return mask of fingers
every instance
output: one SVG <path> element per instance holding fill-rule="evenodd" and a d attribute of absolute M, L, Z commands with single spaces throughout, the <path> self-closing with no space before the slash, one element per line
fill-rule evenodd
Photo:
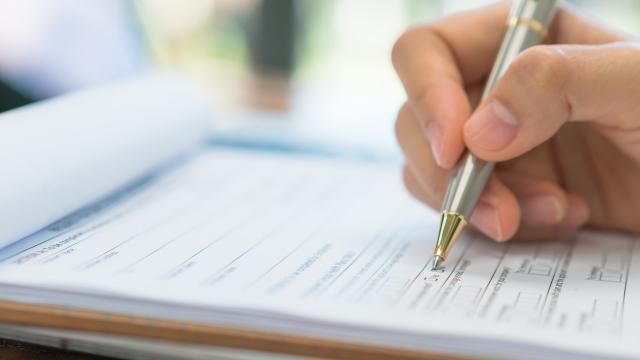
<path fill-rule="evenodd" d="M 417 119 L 407 104 L 400 109 L 396 125 L 396 132 L 398 140 L 407 160 L 407 165 L 403 173 L 404 182 L 410 193 L 415 197 L 436 209 L 440 207 L 452 171 L 443 169 L 437 165 L 431 152 L 429 143 L 422 134 Z M 497 240 L 505 240 L 511 238 L 517 229 L 520 217 L 517 199 L 509 189 L 501 182 L 497 176 L 493 176 L 489 182 L 470 221 L 475 226 L 490 237 Z"/>
<path fill-rule="evenodd" d="M 462 135 L 462 127 L 471 112 L 464 90 L 463 83 L 455 64 L 455 60 L 443 41 L 431 31 L 408 31 L 398 41 L 394 47 L 393 56 L 393 62 L 408 95 L 409 105 L 415 114 L 419 125 L 419 132 L 428 139 L 431 151 L 437 164 L 445 168 L 449 168 L 453 166 L 463 151 L 464 147 Z"/>
<path fill-rule="evenodd" d="M 407 103 L 400 109 L 396 123 L 396 134 L 398 141 L 407 161 L 407 165 L 412 171 L 416 180 L 424 191 L 428 193 L 428 198 L 434 200 L 426 202 L 435 208 L 439 207 L 451 173 L 451 171 L 440 168 L 437 164 L 431 151 L 430 145 L 421 130 L 416 116 Z"/>
<path fill-rule="evenodd" d="M 551 185 L 537 184 L 525 177 L 519 178 L 513 176 L 505 178 L 508 185 L 501 178 L 494 174 L 487 184 L 470 220 L 470 223 L 492 239 L 502 241 L 512 238 L 518 229 L 523 218 L 520 213 L 524 213 L 525 224 L 532 226 L 542 226 L 546 232 L 546 226 L 557 225 L 567 214 L 567 201 L 561 190 Z M 403 174 L 405 184 L 410 193 L 416 198 L 434 208 L 439 210 L 452 171 L 440 168 L 436 163 L 427 140 L 422 134 L 416 116 L 406 103 L 399 112 L 396 124 L 396 133 L 399 143 L 407 161 Z M 561 204 L 551 203 L 551 212 L 544 196 L 549 194 L 556 197 Z M 561 214 L 557 213 L 559 207 Z"/>
<path fill-rule="evenodd" d="M 514 194 L 500 179 L 496 174 L 493 174 L 486 186 L 475 208 L 470 220 L 470 223 L 484 234 L 497 241 L 505 241 L 512 238 L 517 231 L 521 215 L 517 200 Z"/>
<path fill-rule="evenodd" d="M 585 224 L 589 216 L 589 213 L 584 201 L 580 197 L 570 194 L 567 197 L 567 206 L 568 210 L 566 215 L 559 223 L 546 226 L 532 226 L 525 223 L 521 224 L 518 231 L 514 236 L 514 240 L 551 240 L 562 239 L 572 234 L 578 229 Z M 523 222 L 526 216 L 523 215 Z"/>
<path fill-rule="evenodd" d="M 622 40 L 624 36 L 609 28 L 602 24 L 594 24 L 593 19 L 586 19 L 582 17 L 565 2 L 561 8 L 557 11 L 549 30 L 549 39 L 551 43 L 566 44 L 603 44 Z"/>
<path fill-rule="evenodd" d="M 504 18 L 508 9 L 504 6 L 497 6 L 484 11 L 464 14 L 451 17 L 430 26 L 411 29 L 401 36 L 393 47 L 392 58 L 394 66 L 408 94 L 409 103 L 419 122 L 421 131 L 428 139 L 436 163 L 441 167 L 452 168 L 464 150 L 462 128 L 472 111 L 464 89 L 465 84 L 479 81 L 490 66 L 500 43 L 500 37 L 504 30 Z M 469 31 L 474 28 L 481 29 L 483 31 Z"/>
<path fill-rule="evenodd" d="M 410 105 L 419 121 L 421 130 L 428 139 L 434 158 L 439 166 L 447 169 L 452 168 L 464 150 L 463 126 L 470 115 L 471 108 L 464 91 L 465 85 L 481 82 L 489 71 L 502 40 L 509 7 L 508 3 L 455 15 L 432 24 L 411 29 L 401 36 L 394 46 L 392 56 L 394 66 L 407 92 Z M 564 9 L 560 9 L 550 30 L 550 38 L 554 41 L 572 43 L 601 43 L 616 40 L 617 36 L 593 26 L 588 22 Z"/>
<path fill-rule="evenodd" d="M 571 71 L 569 62 L 556 46 L 537 46 L 526 51 L 516 59 L 500 79 L 490 95 L 482 103 L 464 126 L 465 143 L 473 153 L 484 159 L 495 161 L 502 161 L 514 158 L 530 150 L 550 138 L 571 115 L 572 105 L 564 94 L 566 82 Z"/>
<path fill-rule="evenodd" d="M 513 236 L 517 229 L 520 216 L 520 212 L 518 208 L 517 201 L 513 195 L 497 178 L 493 178 L 489 183 L 470 220 L 470 224 L 489 237 L 497 241 L 503 241 L 507 240 Z M 410 194 L 419 200 L 427 204 L 433 208 L 438 208 L 441 201 L 441 197 L 435 197 L 432 190 L 425 188 L 423 184 L 417 180 L 418 175 L 409 167 L 405 165 L 403 172 L 403 177 L 404 183 Z"/>
<path fill-rule="evenodd" d="M 471 224 L 493 239 L 499 241 L 504 241 L 512 239 L 522 240 L 541 239 L 557 239 L 572 233 L 585 224 L 589 218 L 589 210 L 585 201 L 576 195 L 568 194 L 558 186 L 550 182 L 511 172 L 500 172 L 493 175 L 484 192 L 471 218 Z"/>
<path fill-rule="evenodd" d="M 485 234 L 495 240 L 502 241 L 513 238 L 524 239 L 557 238 L 573 231 L 585 223 L 589 215 L 589 211 L 584 201 L 575 195 L 567 194 L 555 184 L 511 171 L 504 173 L 494 174 L 488 183 L 470 220 L 471 224 Z M 406 104 L 400 111 L 396 128 L 399 141 L 404 152 L 408 162 L 403 171 L 403 177 L 406 187 L 414 197 L 436 209 L 440 207 L 450 173 L 438 167 L 430 153 L 429 145 L 426 140 L 420 133 L 416 118 Z"/>
<path fill-rule="evenodd" d="M 489 71 L 502 38 L 508 5 L 501 5 L 450 17 L 434 24 L 410 30 L 399 39 L 393 50 L 393 63 L 408 94 L 408 102 L 399 113 L 396 129 L 399 142 L 407 158 L 407 166 L 404 172 L 405 183 L 413 195 L 434 207 L 439 207 L 452 168 L 464 150 L 465 143 L 476 155 L 489 160 L 500 161 L 516 157 L 530 150 L 550 137 L 567 121 L 589 120 L 604 126 L 629 126 L 632 122 L 619 121 L 632 105 L 640 102 L 632 96 L 620 95 L 620 82 L 626 80 L 623 75 L 638 59 L 629 60 L 630 55 L 618 54 L 616 66 L 609 66 L 605 47 L 553 46 L 539 46 L 524 53 L 508 70 L 489 97 L 482 102 L 476 112 L 470 116 L 478 86 Z M 487 186 L 470 222 L 494 239 L 505 240 L 513 236 L 536 237 L 543 233 L 558 234 L 572 229 L 588 217 L 588 209 L 580 198 L 564 192 L 550 183 L 524 181 L 525 187 L 515 185 L 494 175 Z M 562 8 L 558 13 L 550 30 L 550 42 L 598 44 L 617 40 L 617 36 L 594 26 Z M 622 134 L 608 127 L 602 132 L 621 143 L 640 146 L 640 134 L 629 136 L 628 130 Z M 624 107 L 610 105 L 619 103 L 610 100 L 620 96 L 630 99 Z M 607 72 L 616 72 L 616 84 L 611 83 Z M 605 89 L 608 93 L 600 99 L 593 99 Z M 636 94 L 631 87 L 625 86 L 625 92 Z"/>
<path fill-rule="evenodd" d="M 514 239 L 544 239 L 561 237 L 574 231 L 586 223 L 589 217 L 589 210 L 584 200 L 574 194 L 568 194 L 558 186 L 550 182 L 511 172 L 507 173 L 501 172 L 500 177 L 517 198 L 521 214 L 520 225 Z"/>
<path fill-rule="evenodd" d="M 514 174 L 500 174 L 500 180 L 496 177 L 491 180 L 470 221 L 473 226 L 486 235 L 497 241 L 505 241 L 510 239 L 523 240 L 560 239 L 572 233 L 585 224 L 589 218 L 589 210 L 584 200 L 574 194 L 566 194 L 562 189 L 551 183 Z M 417 181 L 413 171 L 406 165 L 403 171 L 403 178 L 408 191 L 419 200 L 434 207 L 439 201 Z"/>
<path fill-rule="evenodd" d="M 520 55 L 503 75 L 490 95 L 483 101 L 464 127 L 465 143 L 473 153 L 484 159 L 495 161 L 504 161 L 524 154 L 553 136 L 564 123 L 571 121 L 588 121 L 608 129 L 619 129 L 622 133 L 605 133 L 629 152 L 640 158 L 640 145 L 634 142 L 624 141 L 622 137 L 628 138 L 629 131 L 640 128 L 637 119 L 640 114 L 640 98 L 635 90 L 640 84 L 640 72 L 637 65 L 640 61 L 640 49 L 628 42 L 603 45 L 586 46 L 566 45 L 546 45 L 533 47 Z"/>

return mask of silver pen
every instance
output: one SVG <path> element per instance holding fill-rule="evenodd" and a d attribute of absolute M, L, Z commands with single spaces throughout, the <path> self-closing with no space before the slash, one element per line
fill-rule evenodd
<path fill-rule="evenodd" d="M 436 270 L 447 257 L 453 245 L 466 225 L 487 182 L 496 163 L 484 161 L 467 152 L 463 157 L 459 166 L 450 181 L 443 201 L 441 218 L 436 245 L 433 255 L 432 269 Z M 558 0 L 515 0 L 513 4 L 506 23 L 507 29 L 501 46 L 483 92 L 483 99 L 490 93 L 497 81 L 516 57 L 527 48 L 539 44 L 547 34 L 547 28 L 554 16 Z"/>

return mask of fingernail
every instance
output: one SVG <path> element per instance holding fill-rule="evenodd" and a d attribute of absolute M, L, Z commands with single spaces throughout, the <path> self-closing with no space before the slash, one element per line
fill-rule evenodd
<path fill-rule="evenodd" d="M 436 162 L 438 166 L 442 166 L 441 147 L 442 139 L 441 128 L 439 124 L 435 121 L 429 121 L 425 129 L 425 133 L 431 147 L 432 153 Z"/>
<path fill-rule="evenodd" d="M 516 120 L 512 113 L 503 105 L 498 100 L 492 100 L 472 115 L 465 125 L 465 132 L 469 140 L 476 146 L 488 150 L 494 151 L 501 150 L 512 142 L 516 135 L 518 125 Z"/>
<path fill-rule="evenodd" d="M 530 225 L 538 226 L 553 225 L 562 221 L 566 213 L 566 209 L 557 197 L 545 195 L 540 196 L 532 196 L 521 200 L 522 221 Z"/>
<path fill-rule="evenodd" d="M 475 226 L 480 230 L 498 242 L 506 241 L 503 237 L 501 228 L 497 209 L 493 206 L 483 202 L 476 204 L 472 219 Z"/>

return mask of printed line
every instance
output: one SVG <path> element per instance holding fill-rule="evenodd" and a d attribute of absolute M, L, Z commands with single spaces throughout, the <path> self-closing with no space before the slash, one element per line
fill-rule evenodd
<path fill-rule="evenodd" d="M 119 243 L 108 250 L 103 252 L 96 256 L 73 268 L 77 270 L 85 268 L 107 254 L 138 237 L 159 227 L 164 224 L 168 223 L 168 221 L 175 218 L 179 215 L 184 215 L 184 210 L 192 207 L 192 204 L 181 207 L 178 211 L 173 212 L 168 216 L 164 217 L 159 221 L 139 232 L 127 238 Z"/>
<path fill-rule="evenodd" d="M 265 272 L 248 284 L 244 289 L 248 289 L 250 288 L 261 280 L 277 267 L 288 258 L 298 250 L 318 233 L 336 214 L 334 211 L 331 215 L 327 216 L 325 220 L 323 221 L 312 231 L 297 245 L 287 254 L 274 264 Z"/>
<path fill-rule="evenodd" d="M 633 239 L 628 239 L 631 243 L 629 251 L 627 268 L 625 280 L 623 293 L 621 310 L 619 323 L 620 331 L 623 331 L 624 323 L 624 316 L 626 300 L 627 286 L 629 278 L 630 268 L 631 270 L 633 256 L 636 246 L 637 240 Z"/>
<path fill-rule="evenodd" d="M 474 300 L 475 306 L 473 311 L 470 317 L 474 317 L 477 312 L 489 286 L 490 286 L 493 279 L 497 273 L 506 255 L 509 251 L 511 247 L 511 244 L 503 244 L 505 248 L 501 255 L 500 259 L 486 285 L 483 289 L 478 299 Z"/>
<path fill-rule="evenodd" d="M 384 236 L 382 236 L 385 232 L 383 229 L 373 236 L 373 237 L 358 254 L 346 267 L 327 284 L 324 287 L 324 288 L 318 291 L 318 295 L 322 295 L 328 289 L 345 273 L 361 258 L 361 256 L 369 250 L 373 244 L 380 240 Z"/>
<path fill-rule="evenodd" d="M 539 315 L 538 316 L 538 322 L 541 322 L 544 314 L 544 311 L 547 305 L 547 300 L 551 289 L 556 279 L 560 266 L 566 258 L 572 255 L 575 246 L 577 242 L 577 239 L 579 235 L 575 235 L 573 239 L 570 242 L 570 246 L 567 247 L 567 251 L 562 255 L 564 256 L 559 256 L 555 267 L 554 272 L 543 300 Z"/>
<path fill-rule="evenodd" d="M 474 237 L 474 241 L 469 241 L 469 242 L 463 251 L 458 260 L 446 278 L 442 283 L 442 285 L 438 289 L 427 306 L 425 307 L 425 311 L 426 311 L 433 308 L 433 304 L 437 299 L 440 293 L 444 287 L 447 283 L 451 276 L 456 270 L 465 256 L 467 252 L 470 248 L 472 244 L 476 242 Z"/>
<path fill-rule="evenodd" d="M 161 190 L 166 191 L 165 188 L 176 183 L 173 178 L 169 178 L 162 181 L 152 180 L 145 181 L 138 185 L 134 185 L 130 188 L 105 199 L 94 204 L 69 216 L 70 217 L 76 216 L 80 213 L 85 212 L 90 212 L 82 220 L 63 231 L 7 257 L 0 259 L 0 261 L 9 261 L 46 243 L 61 237 L 67 237 L 74 233 L 87 233 L 117 220 L 134 211 L 150 201 L 151 196 Z M 92 234 L 53 254 L 47 255 L 45 262 L 49 257 L 57 255 L 70 247 L 80 243 L 94 235 Z M 108 218 L 98 225 L 92 225 L 92 220 L 94 221 L 100 217 Z M 130 195 L 132 198 L 125 198 Z M 124 207 L 124 209 L 119 209 L 119 207 Z M 109 215 L 110 212 L 116 214 Z M 64 221 L 65 217 L 59 221 Z"/>

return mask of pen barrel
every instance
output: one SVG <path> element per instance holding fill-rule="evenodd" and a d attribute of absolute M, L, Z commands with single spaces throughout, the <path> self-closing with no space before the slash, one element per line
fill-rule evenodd
<path fill-rule="evenodd" d="M 514 2 L 506 23 L 506 31 L 501 46 L 494 62 L 494 65 L 485 85 L 482 96 L 482 100 L 489 94 L 496 84 L 498 80 L 504 73 L 519 54 L 528 48 L 540 44 L 546 34 L 549 24 L 553 17 L 556 8 L 557 0 L 521 0 Z"/>
<path fill-rule="evenodd" d="M 521 52 L 530 47 L 539 44 L 546 34 L 548 26 L 554 15 L 558 0 L 521 0 L 514 2 L 506 23 L 507 27 L 505 35 L 491 72 L 487 80 L 482 97 L 483 100 L 493 89 L 499 79 Z M 468 221 L 495 166 L 494 163 L 485 161 L 468 152 L 464 156 L 449 183 L 442 205 L 442 210 L 459 213 Z"/>
<path fill-rule="evenodd" d="M 493 170 L 495 163 L 482 160 L 468 152 L 464 156 L 454 175 L 450 180 L 444 199 L 442 206 L 442 211 L 448 211 L 457 213 L 461 215 L 468 221 L 487 182 Z"/>

